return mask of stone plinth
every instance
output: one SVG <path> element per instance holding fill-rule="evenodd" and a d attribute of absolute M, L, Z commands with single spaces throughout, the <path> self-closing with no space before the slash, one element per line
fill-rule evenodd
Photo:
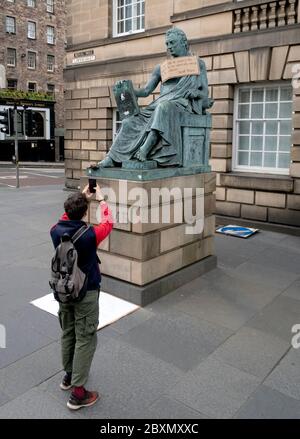
<path fill-rule="evenodd" d="M 191 175 L 157 179 L 149 181 L 136 181 L 97 177 L 97 182 L 108 197 L 108 201 L 114 213 L 116 222 L 112 233 L 100 246 L 101 271 L 103 275 L 102 290 L 118 296 L 143 306 L 209 270 L 216 266 L 216 259 L 214 255 L 215 209 L 215 173 L 202 173 Z M 99 203 L 91 200 L 88 219 L 91 224 L 99 224 Z M 81 185 L 85 185 L 88 179 L 82 178 Z"/>

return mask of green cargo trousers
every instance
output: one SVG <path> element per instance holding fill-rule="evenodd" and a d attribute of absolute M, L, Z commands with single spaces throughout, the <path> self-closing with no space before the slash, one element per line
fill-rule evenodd
<path fill-rule="evenodd" d="M 99 290 L 87 291 L 85 298 L 81 302 L 70 304 L 59 304 L 59 310 L 58 314 L 60 325 L 62 329 L 61 345 L 63 369 L 67 372 L 72 373 L 72 386 L 84 386 L 88 378 L 91 365 L 97 344 L 97 329 L 99 321 Z"/>

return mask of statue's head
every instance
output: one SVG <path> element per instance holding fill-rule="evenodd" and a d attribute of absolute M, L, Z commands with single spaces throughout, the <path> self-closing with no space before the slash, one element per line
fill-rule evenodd
<path fill-rule="evenodd" d="M 185 56 L 188 54 L 189 50 L 188 42 L 186 34 L 180 29 L 175 27 L 170 29 L 166 32 L 166 43 L 167 49 L 171 55 L 172 56 L 174 57 Z"/>

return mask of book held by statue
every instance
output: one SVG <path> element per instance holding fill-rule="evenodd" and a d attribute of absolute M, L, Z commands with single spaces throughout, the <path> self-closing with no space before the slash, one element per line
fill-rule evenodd
<path fill-rule="evenodd" d="M 138 105 L 136 96 L 134 91 L 133 84 L 131 80 L 123 80 L 117 82 L 113 89 L 114 94 L 121 120 L 133 115 L 139 114 L 140 110 Z"/>

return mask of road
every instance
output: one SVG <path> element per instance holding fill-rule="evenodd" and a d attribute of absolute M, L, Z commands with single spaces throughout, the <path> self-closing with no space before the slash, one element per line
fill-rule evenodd
<path fill-rule="evenodd" d="M 46 168 L 20 168 L 20 187 L 28 187 L 50 185 L 55 185 L 64 184 L 65 179 L 64 174 L 64 169 Z M 0 187 L 16 187 L 16 171 L 14 166 L 7 168 L 0 168 Z"/>

